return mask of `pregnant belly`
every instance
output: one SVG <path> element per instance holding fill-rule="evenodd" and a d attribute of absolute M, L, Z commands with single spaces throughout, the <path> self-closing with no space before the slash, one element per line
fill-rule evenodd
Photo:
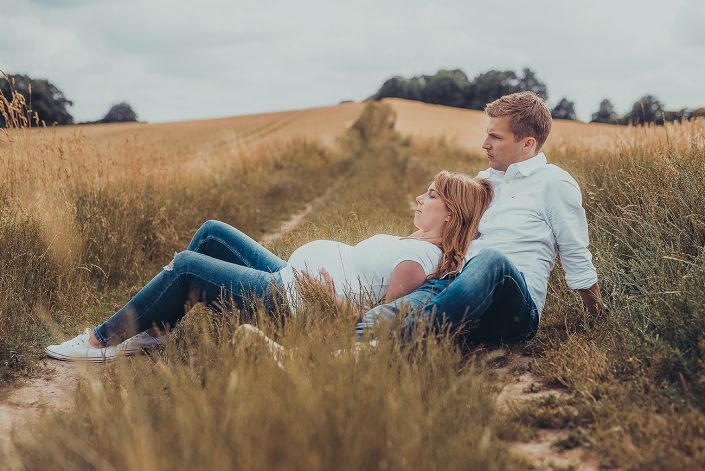
<path fill-rule="evenodd" d="M 326 270 L 330 275 L 333 281 L 337 295 L 342 296 L 352 288 L 351 279 L 351 254 L 353 247 L 343 243 L 324 240 L 318 240 L 306 244 L 298 248 L 290 257 L 287 264 L 297 273 L 306 272 L 319 279 L 321 270 Z"/>

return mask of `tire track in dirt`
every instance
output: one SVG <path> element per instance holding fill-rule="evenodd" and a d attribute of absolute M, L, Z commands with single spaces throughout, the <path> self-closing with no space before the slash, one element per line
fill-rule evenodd
<path fill-rule="evenodd" d="M 563 390 L 547 386 L 539 376 L 531 372 L 530 365 L 533 358 L 501 349 L 488 352 L 485 358 L 491 362 L 493 357 L 502 360 L 503 365 L 490 369 L 501 389 L 496 399 L 500 413 L 508 413 L 513 406 L 525 406 L 547 397 L 565 398 L 569 395 Z M 577 471 L 594 471 L 600 469 L 598 462 L 594 458 L 588 457 L 583 447 L 579 445 L 573 448 L 562 450 L 557 448 L 554 444 L 568 437 L 570 431 L 566 429 L 552 429 L 534 428 L 531 440 L 512 442 L 509 446 L 511 452 L 524 459 L 537 469 L 573 469 Z"/>
<path fill-rule="evenodd" d="M 42 376 L 31 378 L 21 383 L 4 398 L 0 403 L 0 457 L 4 457 L 6 466 L 10 469 L 20 469 L 20 464 L 14 452 L 13 431 L 20 434 L 26 433 L 28 424 L 40 417 L 41 412 L 59 410 L 66 410 L 72 406 L 72 395 L 77 386 L 79 378 L 83 375 L 94 374 L 102 370 L 103 364 L 80 362 L 64 362 L 56 360 L 45 359 L 40 363 L 44 370 Z"/>
<path fill-rule="evenodd" d="M 329 186 L 326 191 L 316 198 L 308 203 L 302 210 L 294 214 L 287 220 L 281 222 L 279 228 L 271 231 L 261 236 L 259 242 L 265 245 L 270 245 L 297 227 L 303 220 L 307 216 L 333 193 L 337 190 L 344 178 L 343 176 Z"/>

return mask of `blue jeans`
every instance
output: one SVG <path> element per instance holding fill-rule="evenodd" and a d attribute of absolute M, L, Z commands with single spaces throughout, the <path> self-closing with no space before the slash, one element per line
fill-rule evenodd
<path fill-rule="evenodd" d="M 196 302 L 203 302 L 210 307 L 219 310 L 233 303 L 238 309 L 253 313 L 256 308 L 256 300 L 261 300 L 268 313 L 275 313 L 279 306 L 285 306 L 281 278 L 278 273 L 287 263 L 238 230 L 220 221 L 207 221 L 196 232 L 186 251 L 177 254 L 170 265 L 166 267 L 136 294 L 128 303 L 102 324 L 94 329 L 95 336 L 103 346 L 115 345 L 136 334 L 155 326 L 172 328 Z"/>
<path fill-rule="evenodd" d="M 518 341 L 531 339 L 538 330 L 539 318 L 537 310 L 529 292 L 523 275 L 507 257 L 496 250 L 486 249 L 468 261 L 460 274 L 450 282 L 446 279 L 431 279 L 414 292 L 391 303 L 378 306 L 367 312 L 357 326 L 358 339 L 364 338 L 364 333 L 382 319 L 395 319 L 404 307 L 410 313 L 402 322 L 402 337 L 409 338 L 418 322 L 426 323 L 437 334 L 446 329 L 458 337 L 463 343 L 495 343 L 503 341 Z"/>

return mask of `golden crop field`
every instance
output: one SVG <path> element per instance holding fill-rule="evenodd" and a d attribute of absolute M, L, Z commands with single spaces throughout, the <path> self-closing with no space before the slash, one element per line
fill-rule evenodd
<path fill-rule="evenodd" d="M 186 123 L 106 125 L 38 130 L 0 130 L 0 366 L 5 401 L 0 404 L 1 462 L 14 469 L 231 469 L 522 469 L 554 465 L 588 469 L 695 469 L 705 466 L 705 150 L 705 122 L 701 120 L 653 129 L 555 122 L 547 158 L 571 172 L 580 183 L 590 226 L 591 248 L 610 315 L 591 320 L 562 279 L 560 265 L 554 270 L 539 335 L 525 344 L 460 351 L 451 338 L 425 339 L 419 334 L 409 345 L 398 342 L 398 325 L 382 326 L 377 348 L 354 347 L 354 313 L 342 311 L 326 299 L 313 299 L 295 320 L 255 318 L 258 327 L 287 348 L 288 355 L 276 359 L 261 342 L 240 336 L 238 312 L 210 313 L 200 305 L 187 316 L 163 349 L 149 355 L 126 359 L 84 371 L 67 394 L 66 405 L 37 412 L 10 432 L 7 419 L 37 406 L 18 406 L 17 391 L 36 380 L 57 381 L 40 360 L 45 344 L 68 338 L 109 316 L 170 259 L 175 250 L 183 250 L 194 230 L 206 219 L 220 219 L 260 239 L 295 214 L 300 222 L 267 245 L 284 260 L 300 244 L 319 238 L 355 242 L 376 233 L 411 233 L 410 196 L 421 192 L 439 168 L 474 173 L 487 165 L 479 149 L 486 123 L 481 113 L 397 100 Z"/>

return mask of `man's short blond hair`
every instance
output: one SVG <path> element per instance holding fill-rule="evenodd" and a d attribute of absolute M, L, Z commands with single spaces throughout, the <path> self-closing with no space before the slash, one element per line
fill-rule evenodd
<path fill-rule="evenodd" d="M 489 117 L 510 117 L 510 129 L 516 140 L 533 137 L 537 140 L 537 150 L 541 149 L 549 135 L 552 123 L 551 113 L 542 98 L 533 92 L 526 91 L 506 95 L 486 105 L 485 112 Z"/>

